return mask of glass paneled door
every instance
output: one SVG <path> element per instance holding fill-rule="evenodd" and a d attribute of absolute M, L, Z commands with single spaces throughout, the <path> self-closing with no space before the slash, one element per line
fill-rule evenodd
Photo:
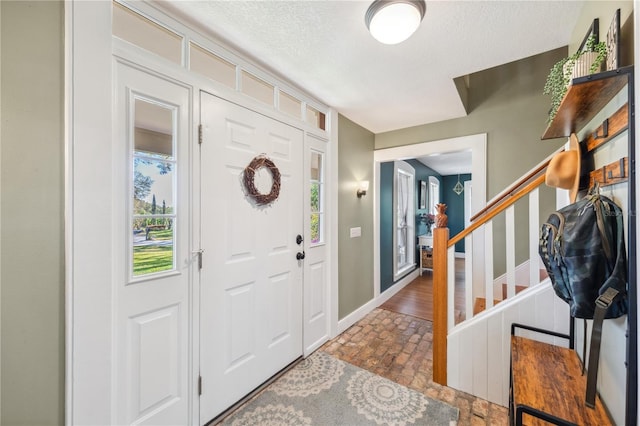
<path fill-rule="evenodd" d="M 112 238 L 117 251 L 114 255 L 114 315 L 112 334 L 114 341 L 114 415 L 113 424 L 184 424 L 192 404 L 189 355 L 190 317 L 189 299 L 190 277 L 194 264 L 190 248 L 189 181 L 189 151 L 190 91 L 181 85 L 122 63 L 115 65 L 116 85 L 115 109 L 116 127 L 113 150 L 117 159 L 115 172 L 113 205 L 100 205 L 100 192 L 96 193 L 96 206 L 112 210 L 114 227 L 118 231 Z"/>

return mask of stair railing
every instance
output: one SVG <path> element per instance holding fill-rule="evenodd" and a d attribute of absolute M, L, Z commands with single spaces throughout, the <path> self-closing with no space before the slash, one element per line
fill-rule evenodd
<path fill-rule="evenodd" d="M 474 299 L 473 284 L 478 281 L 484 285 L 485 310 L 491 308 L 494 304 L 493 250 L 492 229 L 493 218 L 505 211 L 506 231 L 506 298 L 512 297 L 516 294 L 515 275 L 515 203 L 525 196 L 529 196 L 529 285 L 534 285 L 540 282 L 540 272 L 537 248 L 539 225 L 539 186 L 544 183 L 546 169 L 551 159 L 561 148 L 549 156 L 489 202 L 486 207 L 471 217 L 471 224 L 454 237 L 449 238 L 449 228 L 434 228 L 433 233 L 433 305 L 434 316 L 433 323 L 433 381 L 443 385 L 447 385 L 447 333 L 455 326 L 455 307 L 454 300 L 455 278 L 455 244 L 464 239 L 465 243 L 465 319 L 471 319 L 474 314 L 473 303 Z M 484 273 L 480 279 L 473 280 L 473 235 L 478 232 L 484 232 Z"/>

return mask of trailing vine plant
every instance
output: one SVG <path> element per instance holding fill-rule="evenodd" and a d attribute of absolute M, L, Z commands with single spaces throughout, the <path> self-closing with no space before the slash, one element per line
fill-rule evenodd
<path fill-rule="evenodd" d="M 553 65 L 548 76 L 543 90 L 543 94 L 551 95 L 551 106 L 549 112 L 548 122 L 551 122 L 555 116 L 571 81 L 571 78 L 576 61 L 585 53 L 590 52 L 596 52 L 597 56 L 591 65 L 588 73 L 592 74 L 600 70 L 602 63 L 605 61 L 607 48 L 605 42 L 596 43 L 595 35 L 591 34 L 588 38 L 585 44 L 585 49 L 577 52 L 568 57 L 562 59 Z"/>

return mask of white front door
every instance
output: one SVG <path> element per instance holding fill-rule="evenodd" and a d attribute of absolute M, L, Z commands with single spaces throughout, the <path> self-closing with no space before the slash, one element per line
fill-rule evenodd
<path fill-rule="evenodd" d="M 189 178 L 190 113 L 191 93 L 189 89 L 156 75 L 119 62 L 116 66 L 115 121 L 113 148 L 113 205 L 101 203 L 102 188 L 95 188 L 95 208 L 113 211 L 114 270 L 113 277 L 114 321 L 112 325 L 114 364 L 113 394 L 116 424 L 160 425 L 185 424 L 191 409 L 190 350 L 190 272 L 194 269 L 190 247 Z M 96 339 L 104 337 L 104 330 L 97 329 Z"/>
<path fill-rule="evenodd" d="M 304 249 L 296 241 L 297 234 L 303 234 L 302 190 L 303 186 L 303 135 L 302 131 L 201 91 L 201 121 L 203 132 L 201 151 L 201 247 L 204 253 L 201 273 L 200 328 L 200 372 L 202 379 L 202 392 L 200 402 L 200 423 L 204 424 L 222 412 L 290 363 L 302 355 L 303 260 L 296 260 L 296 254 Z M 247 194 L 242 174 L 253 159 L 264 153 L 275 165 L 282 177 L 278 199 L 267 205 L 259 205 Z M 255 170 L 255 186 L 260 194 L 270 193 L 273 175 L 264 167 Z"/>

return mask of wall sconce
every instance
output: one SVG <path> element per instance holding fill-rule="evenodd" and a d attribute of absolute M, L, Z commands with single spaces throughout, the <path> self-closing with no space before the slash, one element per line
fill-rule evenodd
<path fill-rule="evenodd" d="M 360 198 L 365 195 L 366 195 L 367 192 L 369 187 L 369 181 L 361 181 L 360 183 L 359 181 L 357 192 L 357 197 Z"/>

